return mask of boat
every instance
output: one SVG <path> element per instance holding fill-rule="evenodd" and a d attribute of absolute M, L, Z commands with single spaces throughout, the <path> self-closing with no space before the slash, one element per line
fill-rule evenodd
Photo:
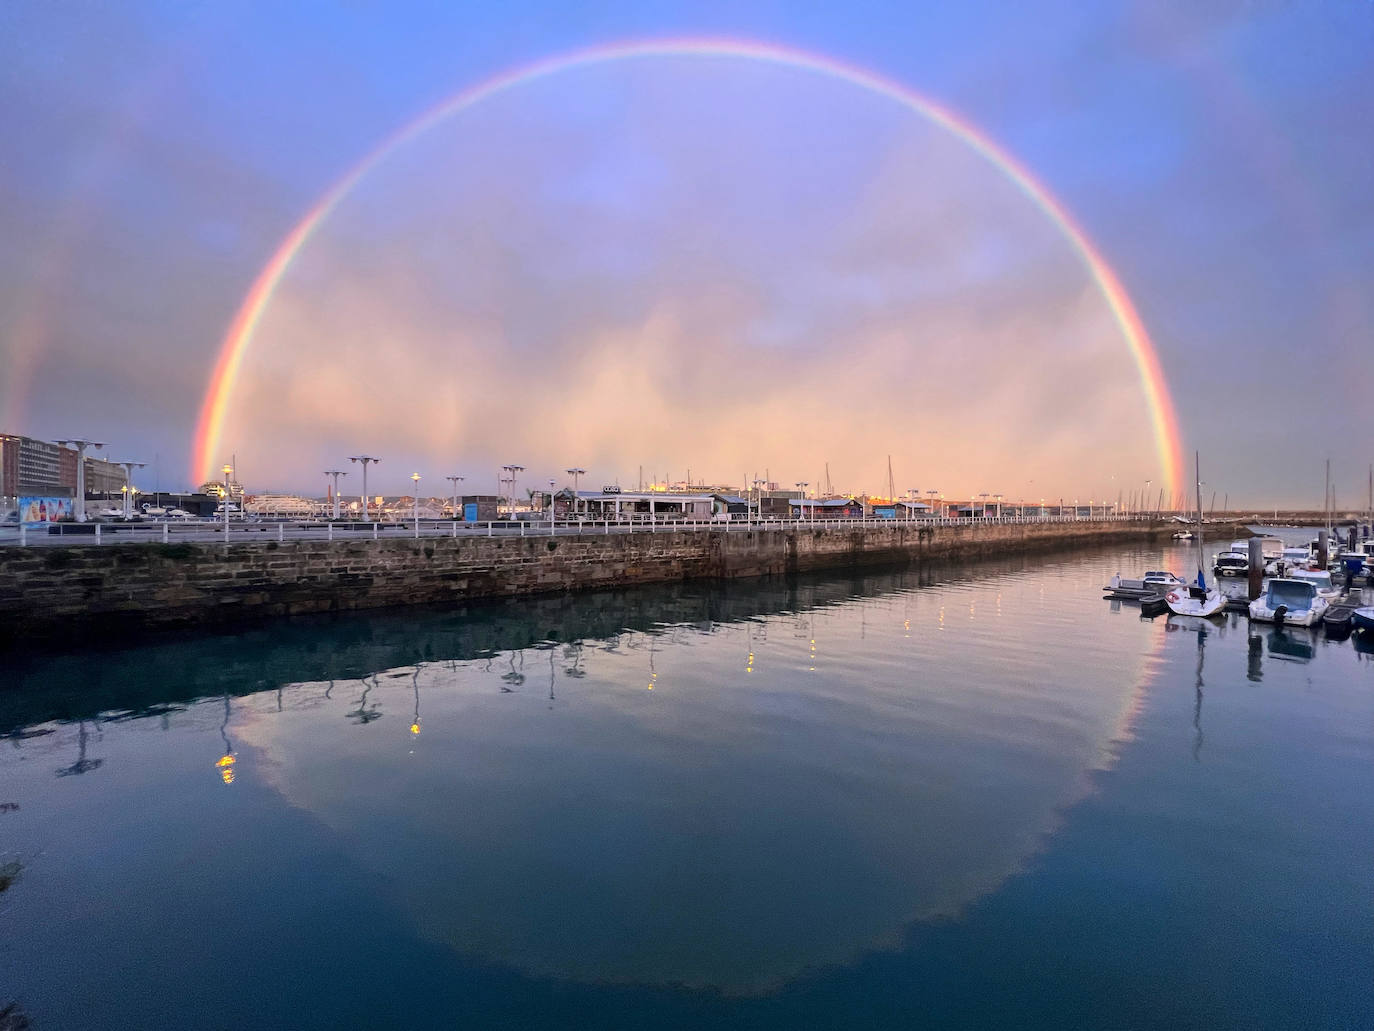
<path fill-rule="evenodd" d="M 1173 586 L 1164 596 L 1173 615 L 1208 618 L 1222 614 L 1227 600 L 1215 584 L 1209 588 L 1205 579 L 1201 527 L 1203 523 L 1202 510 L 1200 466 L 1200 457 L 1195 451 L 1195 461 L 1197 505 L 1197 523 L 1199 531 L 1194 538 L 1197 544 L 1196 564 L 1197 574 L 1195 584 Z"/>
<path fill-rule="evenodd" d="M 1329 603 L 1342 596 L 1342 590 L 1334 584 L 1331 572 L 1325 570 L 1304 568 L 1291 571 L 1289 578 L 1303 580 L 1313 583 L 1319 596 L 1326 599 Z"/>
<path fill-rule="evenodd" d="M 1323 624 L 1328 632 L 1343 632 L 1348 633 L 1353 627 L 1353 615 L 1356 610 L 1356 606 L 1342 603 L 1329 605 L 1323 617 Z"/>
<path fill-rule="evenodd" d="M 1307 580 L 1280 577 L 1269 581 L 1264 593 L 1249 604 L 1249 615 L 1252 620 L 1302 626 L 1311 626 L 1321 621 L 1329 605 L 1328 601 L 1317 593 L 1316 585 Z"/>
<path fill-rule="evenodd" d="M 1236 551 L 1233 543 L 1232 550 L 1217 553 L 1214 559 L 1213 569 L 1216 576 L 1244 577 L 1248 575 L 1249 567 L 1248 554 Z"/>
<path fill-rule="evenodd" d="M 1186 541 L 1194 539 L 1196 535 L 1191 531 L 1177 531 L 1172 534 L 1172 538 L 1175 540 Z"/>
<path fill-rule="evenodd" d="M 1147 571 L 1141 579 L 1123 579 L 1118 572 L 1103 589 L 1111 598 L 1136 600 L 1165 593 L 1174 587 L 1186 585 L 1184 581 L 1171 572 L 1163 571 Z"/>
<path fill-rule="evenodd" d="M 1354 628 L 1368 634 L 1374 634 L 1374 606 L 1356 608 L 1352 613 L 1352 624 Z"/>

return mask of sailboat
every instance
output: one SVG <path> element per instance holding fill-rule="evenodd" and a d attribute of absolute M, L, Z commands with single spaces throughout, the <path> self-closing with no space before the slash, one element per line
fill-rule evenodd
<path fill-rule="evenodd" d="M 1206 618 L 1221 614 L 1227 601 L 1214 583 L 1209 589 L 1205 578 L 1203 549 L 1201 528 L 1202 524 L 1200 461 L 1199 454 L 1195 452 L 1197 507 L 1197 525 L 1199 529 L 1195 536 L 1197 548 L 1197 576 L 1194 584 L 1172 588 L 1164 597 L 1171 612 L 1176 615 Z"/>

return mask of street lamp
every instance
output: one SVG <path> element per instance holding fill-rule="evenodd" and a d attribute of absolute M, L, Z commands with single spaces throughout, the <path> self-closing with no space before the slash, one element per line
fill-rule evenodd
<path fill-rule="evenodd" d="M 132 484 L 131 479 L 132 469 L 145 467 L 146 463 L 130 461 L 121 461 L 112 463 L 121 466 L 125 471 L 125 484 L 121 492 L 124 496 L 123 513 L 125 521 L 131 517 L 131 510 Z"/>
<path fill-rule="evenodd" d="M 919 501 L 919 497 L 920 493 L 919 489 L 911 488 L 907 492 L 913 503 L 909 511 L 908 519 L 915 518 L 916 512 L 915 506 Z"/>
<path fill-rule="evenodd" d="M 340 501 L 338 479 L 341 475 L 346 475 L 346 471 L 338 470 L 325 470 L 324 475 L 332 478 L 332 520 L 338 521 L 340 514 Z"/>
<path fill-rule="evenodd" d="M 369 455 L 349 456 L 350 463 L 361 463 L 363 476 L 361 501 L 362 505 L 363 521 L 370 522 L 368 508 L 368 491 L 367 484 L 368 464 L 378 463 L 381 459 Z"/>
<path fill-rule="evenodd" d="M 233 471 L 233 467 L 226 463 L 222 468 L 222 472 L 224 476 L 224 496 L 222 502 L 222 506 L 224 518 L 224 523 L 225 543 L 227 548 L 229 540 L 229 517 L 230 477 Z"/>
<path fill-rule="evenodd" d="M 71 448 L 77 452 L 76 479 L 75 492 L 76 490 L 75 519 L 79 522 L 86 522 L 84 462 L 84 455 L 87 448 L 92 447 L 98 450 L 105 446 L 104 442 L 99 442 L 78 438 L 69 440 L 60 440 L 56 442 L 59 446 Z"/>
<path fill-rule="evenodd" d="M 996 502 L 996 516 L 1000 519 L 1002 515 L 1002 503 L 1003 495 L 999 493 L 994 495 L 994 499 Z"/>
<path fill-rule="evenodd" d="M 806 498 L 806 489 L 809 485 L 809 481 L 800 481 L 795 484 L 801 491 L 802 495 L 801 515 L 803 520 L 805 520 L 806 514 L 806 508 L 805 504 Z M 814 516 L 814 507 L 813 509 L 813 518 Z"/>
<path fill-rule="evenodd" d="M 936 506 L 935 504 L 939 491 L 931 489 L 926 491 L 926 493 L 931 499 L 930 503 L 932 516 L 936 511 Z"/>
<path fill-rule="evenodd" d="M 551 478 L 548 481 L 549 491 L 548 495 L 550 534 L 554 534 L 555 511 L 554 496 L 555 480 Z"/>
<path fill-rule="evenodd" d="M 574 495 L 574 507 L 576 508 L 580 500 L 578 493 L 578 484 L 580 475 L 586 474 L 586 470 L 578 467 L 574 467 L 565 470 L 568 474 L 572 476 L 574 481 L 573 485 Z"/>
<path fill-rule="evenodd" d="M 415 527 L 415 538 L 419 537 L 418 493 L 418 485 L 421 478 L 419 472 L 414 472 L 411 476 L 414 485 L 413 504 L 413 515 Z"/>
<path fill-rule="evenodd" d="M 458 484 L 464 481 L 464 477 L 456 474 L 445 477 L 453 486 L 453 516 L 455 520 L 459 518 L 458 509 Z"/>
<path fill-rule="evenodd" d="M 502 467 L 503 471 L 509 473 L 510 490 L 509 503 L 510 518 L 515 519 L 515 485 L 518 472 L 524 471 L 525 467 L 515 464 L 509 464 Z"/>
<path fill-rule="evenodd" d="M 982 500 L 983 498 L 980 514 L 982 518 L 986 518 L 986 500 L 989 496 L 988 492 L 983 492 L 978 495 Z"/>
<path fill-rule="evenodd" d="M 761 504 L 763 488 L 767 481 L 763 479 L 756 478 L 753 482 L 756 489 L 756 505 L 757 521 L 762 522 Z"/>

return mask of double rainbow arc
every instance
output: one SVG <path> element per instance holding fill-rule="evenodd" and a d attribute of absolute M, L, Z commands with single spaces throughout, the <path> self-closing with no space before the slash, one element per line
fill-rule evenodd
<path fill-rule="evenodd" d="M 255 280 L 226 333 L 203 400 L 194 443 L 191 476 L 197 480 L 211 477 L 224 423 L 245 356 L 264 313 L 290 265 L 317 228 L 362 179 L 394 151 L 450 117 L 514 87 L 580 67 L 614 61 L 676 57 L 734 58 L 775 64 L 831 77 L 890 99 L 961 139 L 1001 172 L 1054 223 L 1078 255 L 1106 301 L 1133 357 L 1149 412 L 1162 479 L 1168 494 L 1179 489 L 1182 455 L 1176 414 L 1155 348 L 1121 281 L 1060 202 L 1023 165 L 967 120 L 901 84 L 864 69 L 823 56 L 773 45 L 718 39 L 679 39 L 631 42 L 595 47 L 557 56 L 502 73 L 466 89 L 419 116 L 390 136 L 346 173 L 290 231 Z"/>

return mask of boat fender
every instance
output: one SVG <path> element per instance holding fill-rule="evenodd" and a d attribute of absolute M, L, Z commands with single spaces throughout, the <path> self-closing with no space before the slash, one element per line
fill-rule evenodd
<path fill-rule="evenodd" d="M 1274 612 L 1274 619 L 1276 624 L 1281 624 L 1285 621 L 1287 609 L 1287 605 L 1279 605 Z"/>

